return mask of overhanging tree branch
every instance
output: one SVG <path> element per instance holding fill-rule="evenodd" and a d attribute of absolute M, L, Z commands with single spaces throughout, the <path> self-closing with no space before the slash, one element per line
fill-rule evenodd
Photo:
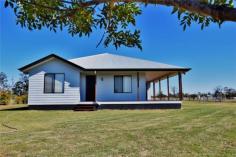
<path fill-rule="evenodd" d="M 211 23 L 215 23 L 220 25 L 225 21 L 231 21 L 236 22 L 236 9 L 233 4 L 233 0 L 55 0 L 51 1 L 45 0 L 5 0 L 5 7 L 9 6 L 13 9 L 16 16 L 16 23 L 31 30 L 39 30 L 42 28 L 47 28 L 55 32 L 59 30 L 67 29 L 68 33 L 72 35 L 79 35 L 79 37 L 88 36 L 96 29 L 104 30 L 104 33 L 98 45 L 103 41 L 104 47 L 112 44 L 117 48 L 121 46 L 142 48 L 140 36 L 140 30 L 135 28 L 136 26 L 136 17 L 142 13 L 141 6 L 142 4 L 146 5 L 150 4 L 155 5 L 161 5 L 173 7 L 172 13 L 177 13 L 180 24 L 184 30 L 191 25 L 192 22 L 200 25 L 202 29 L 206 27 Z"/>
<path fill-rule="evenodd" d="M 115 0 L 112 2 L 133 2 L 149 4 L 156 4 L 168 6 L 172 6 L 187 10 L 191 12 L 197 13 L 204 16 L 210 16 L 215 19 L 217 20 L 228 21 L 236 21 L 236 8 L 234 8 L 224 5 L 207 4 L 205 0 Z M 103 3 L 107 3 L 111 0 L 90 0 L 92 1 L 82 2 L 80 3 L 83 7 L 100 4 Z"/>
<path fill-rule="evenodd" d="M 113 0 L 113 2 L 123 2 L 127 3 L 132 2 L 142 3 L 149 4 L 157 4 L 161 5 L 177 7 L 191 12 L 199 14 L 203 16 L 209 16 L 215 19 L 215 20 L 226 21 L 236 21 L 236 8 L 228 7 L 230 6 L 222 5 L 210 4 L 205 1 L 207 0 Z M 72 2 L 73 1 L 63 1 L 63 0 L 60 2 L 72 4 L 76 4 L 81 7 L 87 7 L 104 3 L 108 3 L 112 1 L 110 0 L 96 0 Z M 49 9 L 53 9 L 59 11 L 69 11 L 69 12 L 73 11 L 73 12 L 77 10 L 77 8 L 71 9 L 73 8 L 65 9 L 54 8 L 43 5 L 38 4 L 34 2 L 22 1 L 20 2 L 25 3 L 39 6 L 44 7 Z"/>

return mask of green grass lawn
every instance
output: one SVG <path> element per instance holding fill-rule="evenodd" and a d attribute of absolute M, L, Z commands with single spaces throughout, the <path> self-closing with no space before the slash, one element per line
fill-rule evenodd
<path fill-rule="evenodd" d="M 236 156 L 236 103 L 209 103 L 185 102 L 181 110 L 103 110 L 92 112 L 54 111 L 34 111 L 30 110 L 20 111 L 0 111 L 0 156 L 51 156 L 124 156 L 212 156 Z M 9 128 L 1 124 L 5 124 L 18 129 Z"/>

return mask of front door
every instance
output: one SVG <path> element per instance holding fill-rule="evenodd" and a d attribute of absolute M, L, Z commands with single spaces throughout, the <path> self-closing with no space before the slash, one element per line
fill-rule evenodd
<path fill-rule="evenodd" d="M 86 78 L 86 101 L 95 101 L 95 94 L 96 90 L 95 86 L 96 82 L 96 76 L 94 75 L 87 75 Z"/>

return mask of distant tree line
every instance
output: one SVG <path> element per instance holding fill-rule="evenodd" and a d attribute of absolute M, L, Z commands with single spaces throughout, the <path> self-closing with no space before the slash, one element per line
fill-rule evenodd
<path fill-rule="evenodd" d="M 27 103 L 28 95 L 28 76 L 22 73 L 21 73 L 19 78 L 16 82 L 12 81 L 13 82 L 9 83 L 7 75 L 3 72 L 0 72 L 0 105 L 6 105 L 11 103 L 18 104 L 23 104 Z"/>
<path fill-rule="evenodd" d="M 199 93 L 190 94 L 186 93 L 184 94 L 185 100 L 191 100 L 208 101 L 218 101 L 231 100 L 235 100 L 236 102 L 236 89 L 230 87 L 226 87 L 218 86 L 213 90 L 213 92 L 204 93 L 198 92 Z"/>
<path fill-rule="evenodd" d="M 229 100 L 236 101 L 236 89 L 230 87 L 226 87 L 218 86 L 211 92 L 203 93 L 204 92 L 190 93 L 184 93 L 184 100 L 195 101 L 222 101 Z M 168 99 L 168 94 L 163 93 L 163 91 L 156 93 L 154 97 L 152 94 L 151 98 L 155 100 L 179 100 L 179 95 L 178 88 L 174 86 L 173 85 L 170 89 L 169 97 Z"/>

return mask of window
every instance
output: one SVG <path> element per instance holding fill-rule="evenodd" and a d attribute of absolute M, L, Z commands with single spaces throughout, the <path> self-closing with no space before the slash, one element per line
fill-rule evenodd
<path fill-rule="evenodd" d="M 114 92 L 117 93 L 122 93 L 123 91 L 123 77 L 121 76 L 115 76 L 114 79 Z"/>
<path fill-rule="evenodd" d="M 46 74 L 45 73 L 44 84 L 44 93 L 63 93 L 64 91 L 64 74 L 60 74 L 58 73 L 56 74 L 50 73 Z"/>
<path fill-rule="evenodd" d="M 64 84 L 64 74 L 55 74 L 55 85 L 54 92 L 57 93 L 62 93 L 63 92 Z"/>
<path fill-rule="evenodd" d="M 125 93 L 130 92 L 131 92 L 131 85 L 132 79 L 131 81 L 131 76 L 123 76 L 123 92 L 127 92 Z"/>
<path fill-rule="evenodd" d="M 121 76 L 114 76 L 114 92 L 117 93 L 131 93 L 132 91 L 132 77 L 130 76 L 125 76 L 119 75 Z"/>
<path fill-rule="evenodd" d="M 53 84 L 54 80 L 53 82 L 54 78 L 54 75 L 52 74 L 45 74 L 45 76 L 44 89 L 45 93 L 53 93 Z"/>

